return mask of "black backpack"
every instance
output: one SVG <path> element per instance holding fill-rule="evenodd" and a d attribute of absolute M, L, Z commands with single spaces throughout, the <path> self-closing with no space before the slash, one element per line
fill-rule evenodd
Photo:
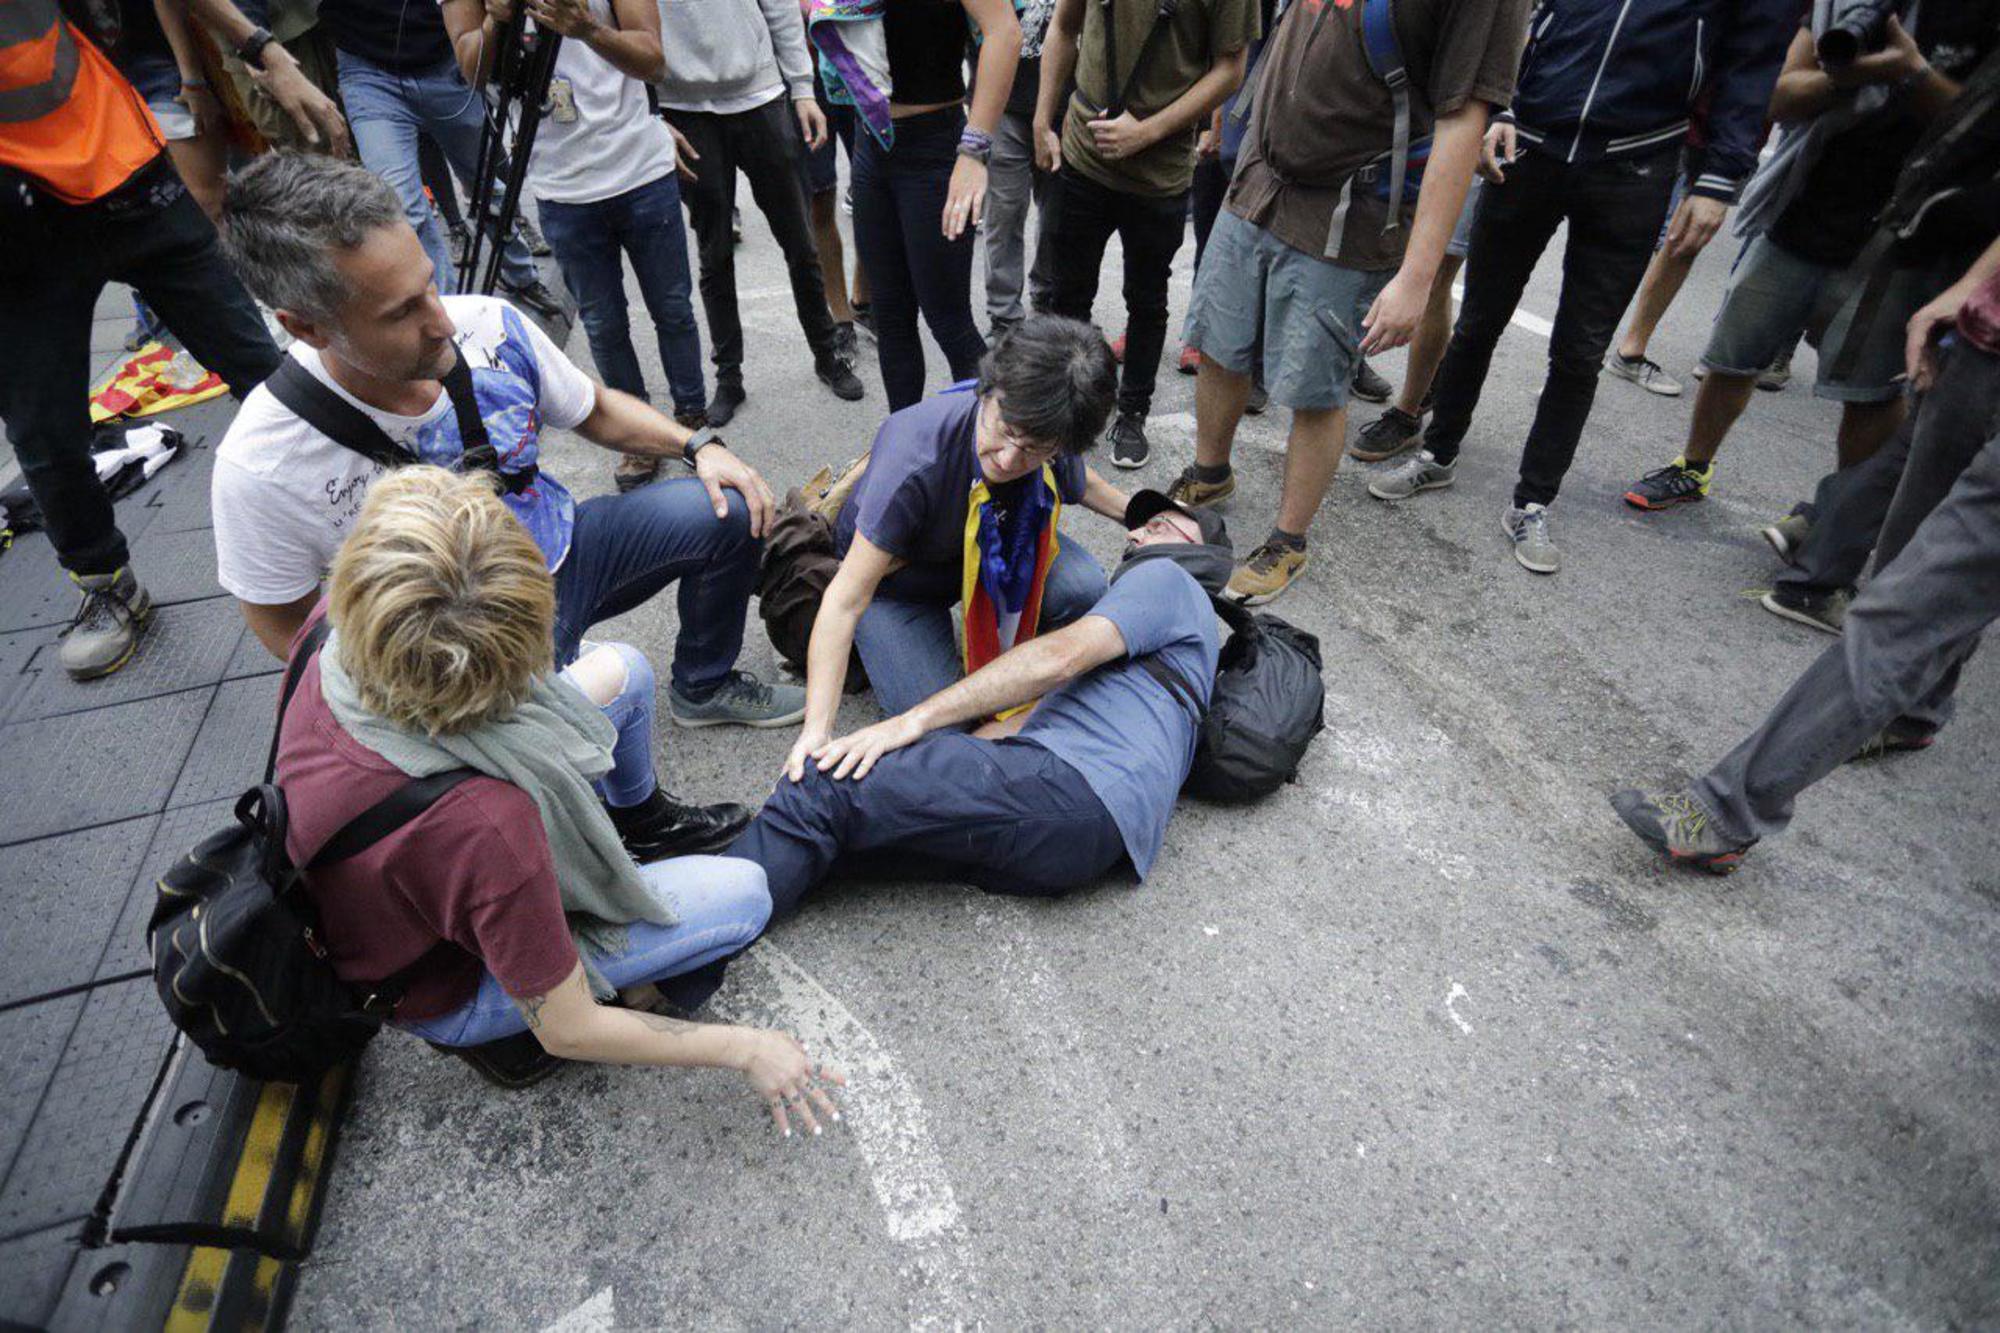
<path fill-rule="evenodd" d="M 426 958 L 358 994 L 336 975 L 316 931 L 318 919 L 301 874 L 356 855 L 411 820 L 472 775 L 472 769 L 456 769 L 409 782 L 344 825 L 302 868 L 292 866 L 285 849 L 288 819 L 284 795 L 273 781 L 277 742 L 275 733 L 263 783 L 246 791 L 235 806 L 235 822 L 204 839 L 160 879 L 147 935 L 156 989 L 174 1024 L 198 1046 L 210 1063 L 261 1079 L 305 1083 L 354 1056 L 375 1035 Z M 286 671 L 279 710 L 280 722 L 307 662 L 325 639 L 324 621 L 304 639 Z"/>
<path fill-rule="evenodd" d="M 1318 638 L 1273 614 L 1256 614 L 1220 598 L 1212 598 L 1216 611 L 1231 626 L 1232 634 L 1221 650 L 1208 709 L 1200 711 L 1198 694 L 1171 668 L 1154 656 L 1141 659 L 1145 669 L 1200 715 L 1195 756 L 1182 790 L 1209 801 L 1237 804 L 1258 800 L 1292 781 L 1314 737 L 1324 728 L 1322 662 Z"/>

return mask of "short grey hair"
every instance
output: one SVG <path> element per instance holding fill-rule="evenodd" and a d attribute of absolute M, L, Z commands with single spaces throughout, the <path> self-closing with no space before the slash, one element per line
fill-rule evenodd
<path fill-rule="evenodd" d="M 333 319 L 350 293 L 333 260 L 333 251 L 358 248 L 372 232 L 400 221 L 405 213 L 396 192 L 384 179 L 355 163 L 315 154 L 277 152 L 265 154 L 229 177 L 223 208 L 222 236 L 225 252 L 252 293 L 268 307 L 288 310 L 317 321 Z"/>

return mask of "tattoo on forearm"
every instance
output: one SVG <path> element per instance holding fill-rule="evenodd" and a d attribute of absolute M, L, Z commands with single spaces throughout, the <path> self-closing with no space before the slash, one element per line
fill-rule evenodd
<path fill-rule="evenodd" d="M 634 1011 L 634 1016 L 643 1024 L 655 1030 L 669 1035 L 680 1036 L 687 1035 L 699 1029 L 701 1024 L 640 1011 Z"/>
<path fill-rule="evenodd" d="M 541 1024 L 540 1013 L 548 998 L 546 995 L 517 999 L 516 1003 L 524 1018 L 529 1030 L 538 1030 Z"/>

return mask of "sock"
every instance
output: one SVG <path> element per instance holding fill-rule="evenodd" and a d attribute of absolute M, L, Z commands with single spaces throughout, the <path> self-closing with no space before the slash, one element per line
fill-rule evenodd
<path fill-rule="evenodd" d="M 1306 549 L 1307 541 L 1305 534 L 1294 534 L 1274 526 L 1264 544 L 1281 546 L 1294 551 L 1302 552 Z"/>
<path fill-rule="evenodd" d="M 1205 484 L 1216 484 L 1228 479 L 1231 475 L 1231 465 L 1227 462 L 1217 465 L 1207 465 L 1198 463 L 1192 465 L 1192 474 L 1196 480 Z"/>

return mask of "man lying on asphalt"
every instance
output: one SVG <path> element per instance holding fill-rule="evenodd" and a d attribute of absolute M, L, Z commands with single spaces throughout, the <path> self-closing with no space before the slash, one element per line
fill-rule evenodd
<path fill-rule="evenodd" d="M 318 599 L 321 576 L 358 516 L 368 485 L 391 466 L 411 462 L 495 471 L 507 505 L 540 545 L 556 583 L 556 665 L 572 662 L 589 626 L 632 609 L 677 580 L 680 623 L 668 703 L 681 725 L 785 726 L 803 716 L 803 690 L 767 684 L 735 668 L 773 496 L 761 477 L 706 429 L 691 433 L 641 400 L 592 381 L 512 305 L 490 296 L 438 296 L 433 263 L 386 182 L 358 165 L 317 156 L 272 153 L 232 178 L 224 207 L 226 249 L 247 284 L 296 338 L 286 363 L 246 399 L 217 452 L 212 498 L 219 582 L 239 600 L 252 631 L 280 657 Z M 579 503 L 537 463 L 543 427 L 566 429 L 621 455 L 684 457 L 696 475 Z M 490 449 L 465 438 L 484 430 Z"/>
<path fill-rule="evenodd" d="M 783 915 L 832 872 L 877 866 L 897 873 L 965 879 L 991 892 L 1049 896 L 1083 884 L 1128 861 L 1143 879 L 1158 854 L 1169 814 L 1193 760 L 1199 716 L 1154 670 L 1177 676 L 1207 707 L 1221 645 L 1210 593 L 1219 593 L 1231 575 L 1232 551 L 1220 516 L 1179 507 L 1157 492 L 1139 492 L 1127 509 L 1128 547 L 1106 593 L 1082 619 L 1022 644 L 903 713 L 817 748 L 799 780 L 784 779 L 728 855 L 754 860 L 766 870 L 775 914 Z M 958 727 L 991 718 L 970 734 Z"/>

